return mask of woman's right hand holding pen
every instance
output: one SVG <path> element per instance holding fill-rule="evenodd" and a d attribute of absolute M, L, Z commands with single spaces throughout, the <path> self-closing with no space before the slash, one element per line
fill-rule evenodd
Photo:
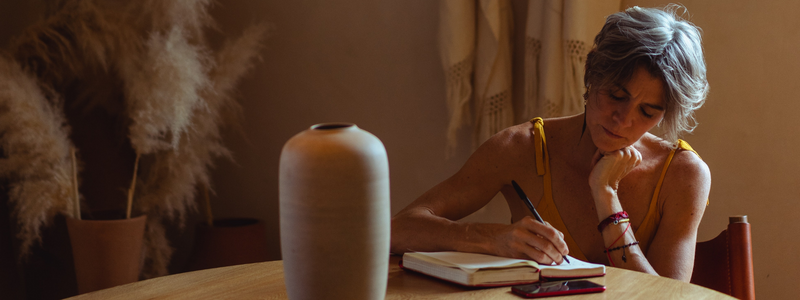
<path fill-rule="evenodd" d="M 495 237 L 495 254 L 500 256 L 534 260 L 542 264 L 561 264 L 565 255 L 569 253 L 568 248 L 564 240 L 564 235 L 548 223 L 540 223 L 532 217 L 527 216 L 510 225 L 501 227 L 493 236 Z"/>

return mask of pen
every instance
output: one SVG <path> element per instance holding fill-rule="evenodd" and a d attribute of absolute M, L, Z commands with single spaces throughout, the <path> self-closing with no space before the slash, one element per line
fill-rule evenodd
<path fill-rule="evenodd" d="M 523 201 L 528 208 L 532 213 L 537 221 L 543 224 L 545 223 L 534 207 L 529 199 L 519 185 L 513 180 L 512 181 L 512 185 L 515 190 L 519 196 Z M 566 256 L 563 256 L 564 260 L 568 263 L 570 263 L 570 262 Z"/>

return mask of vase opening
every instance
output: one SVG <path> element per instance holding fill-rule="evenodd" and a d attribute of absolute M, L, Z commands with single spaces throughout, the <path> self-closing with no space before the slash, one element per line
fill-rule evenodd
<path fill-rule="evenodd" d="M 350 123 L 320 123 L 322 124 L 317 124 L 312 126 L 311 129 L 314 130 L 327 130 L 344 129 L 352 127 L 354 127 L 357 125 Z"/>

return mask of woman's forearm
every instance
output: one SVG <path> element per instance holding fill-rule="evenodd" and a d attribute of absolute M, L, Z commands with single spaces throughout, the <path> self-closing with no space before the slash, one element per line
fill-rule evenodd
<path fill-rule="evenodd" d="M 610 264 L 615 267 L 638 271 L 655 275 L 659 275 L 650 264 L 638 245 L 633 231 L 630 227 L 631 222 L 625 222 L 616 224 L 609 225 L 602 229 L 601 233 L 604 241 L 606 256 L 609 260 Z M 623 211 L 616 192 L 610 188 L 594 190 L 593 195 L 598 214 L 598 224 L 610 216 L 619 212 Z"/>
<path fill-rule="evenodd" d="M 617 191 L 610 187 L 606 186 L 607 187 L 597 188 L 592 190 L 592 196 L 594 200 L 597 213 L 598 221 L 599 222 L 610 216 L 623 210 L 618 198 Z"/>
<path fill-rule="evenodd" d="M 654 275 L 659 275 L 655 270 L 639 247 L 633 231 L 630 227 L 630 222 L 608 226 L 601 232 L 606 246 L 605 252 L 606 256 L 609 260 L 611 266 L 648 273 Z"/>
<path fill-rule="evenodd" d="M 391 252 L 397 254 L 413 251 L 454 251 L 484 253 L 493 253 L 492 240 L 493 232 L 497 227 L 504 226 L 499 224 L 461 223 L 437 216 L 429 211 L 420 208 L 400 213 L 392 219 Z"/>

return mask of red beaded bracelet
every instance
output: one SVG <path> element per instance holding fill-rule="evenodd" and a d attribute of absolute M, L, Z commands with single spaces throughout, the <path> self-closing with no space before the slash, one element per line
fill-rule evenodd
<path fill-rule="evenodd" d="M 622 211 L 617 213 L 613 214 L 602 221 L 600 223 L 597 227 L 598 231 L 602 233 L 602 232 L 608 225 L 613 224 L 615 225 L 620 223 L 623 219 L 628 219 L 629 217 L 628 213 L 626 211 Z"/>

